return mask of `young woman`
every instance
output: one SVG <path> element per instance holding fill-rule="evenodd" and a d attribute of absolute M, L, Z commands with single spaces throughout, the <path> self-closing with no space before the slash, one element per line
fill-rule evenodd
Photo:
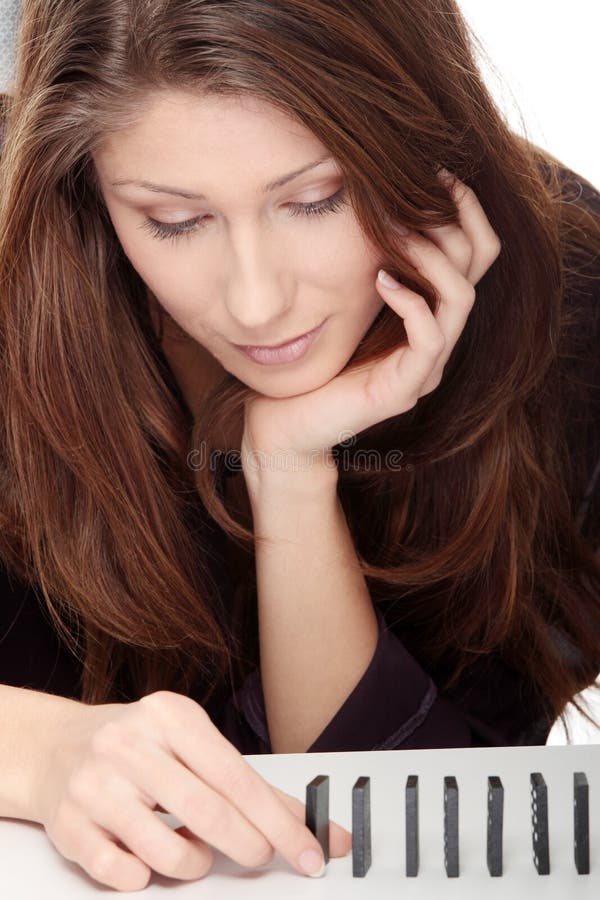
<path fill-rule="evenodd" d="M 23 7 L 13 96 L 6 97 L 0 207 L 2 489 L 0 547 L 5 573 L 0 699 L 8 740 L 1 751 L 0 813 L 39 820 L 59 851 L 102 881 L 125 890 L 144 886 L 152 869 L 179 878 L 199 878 L 211 868 L 211 843 L 244 865 L 258 865 L 276 849 L 299 870 L 302 849 L 321 850 L 303 822 L 303 805 L 260 780 L 240 754 L 545 743 L 551 724 L 600 671 L 600 568 L 598 548 L 600 197 L 590 184 L 509 128 L 492 101 L 473 60 L 472 38 L 453 0 L 214 2 L 28 0 Z M 156 807 L 176 814 L 187 826 L 176 834 L 151 814 Z M 349 851 L 349 832 L 332 824 L 332 856 Z"/>

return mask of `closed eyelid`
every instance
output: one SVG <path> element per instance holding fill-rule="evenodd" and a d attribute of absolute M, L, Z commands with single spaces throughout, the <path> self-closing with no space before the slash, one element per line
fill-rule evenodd
<path fill-rule="evenodd" d="M 339 185 L 335 186 L 330 184 L 340 179 L 342 175 L 332 175 L 321 177 L 299 188 L 295 188 L 284 200 L 280 198 L 277 202 L 283 205 L 298 205 L 316 203 L 324 201 L 344 188 L 343 178 Z M 151 206 L 143 205 L 143 209 L 151 216 L 158 219 L 162 216 L 180 217 L 169 224 L 174 224 L 196 217 L 210 214 L 210 206 L 202 203 L 199 208 L 192 205 L 186 208 L 181 206 L 177 209 L 172 207 Z M 306 196 L 314 193 L 316 196 Z"/>
<path fill-rule="evenodd" d="M 187 220 L 169 223 L 148 217 L 138 226 L 147 231 L 154 237 L 164 239 L 169 238 L 173 240 L 183 237 L 190 236 L 205 227 L 203 221 L 206 216 L 200 215 Z M 290 202 L 286 204 L 290 216 L 295 217 L 302 215 L 308 217 L 320 216 L 330 212 L 337 212 L 347 204 L 345 184 L 332 194 L 330 191 L 326 197 L 316 200 L 304 202 Z"/>
<path fill-rule="evenodd" d="M 306 183 L 300 187 L 295 187 L 291 191 L 289 186 L 286 186 L 290 196 L 293 196 L 304 193 L 310 190 L 318 190 L 327 187 L 333 182 L 339 180 L 343 181 L 343 177 L 341 173 L 331 173 L 331 174 L 311 179 L 307 179 Z"/>
<path fill-rule="evenodd" d="M 313 188 L 318 188 L 338 179 L 344 180 L 344 173 L 337 168 L 332 171 L 321 173 L 308 172 L 303 176 L 306 180 L 304 184 L 300 186 L 296 183 L 283 185 L 277 189 L 278 201 L 285 197 L 290 197 L 284 202 L 294 202 L 293 197 Z M 156 211 L 162 209 L 167 210 L 166 204 L 170 201 L 163 199 L 154 201 L 137 196 L 127 197 L 117 191 L 110 191 L 117 203 L 136 208 L 151 208 Z M 191 194 L 189 198 L 196 211 L 211 205 L 207 197 L 200 195 L 195 198 Z M 173 194 L 171 202 L 181 204 L 181 200 Z M 126 182 L 112 182 L 112 186 L 122 185 Z M 173 212 L 173 207 L 170 207 L 169 213 Z M 302 175 L 296 181 L 302 181 Z M 194 205 L 197 199 L 198 206 Z"/>

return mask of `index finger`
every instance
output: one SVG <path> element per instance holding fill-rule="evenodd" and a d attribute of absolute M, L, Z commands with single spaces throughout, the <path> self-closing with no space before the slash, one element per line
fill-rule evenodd
<path fill-rule="evenodd" d="M 490 267 L 501 251 L 501 243 L 488 218 L 474 190 L 447 170 L 442 168 L 438 171 L 438 176 L 447 186 L 455 201 L 459 217 L 459 226 L 466 236 L 473 250 L 467 277 L 472 284 L 477 284 Z"/>
<path fill-rule="evenodd" d="M 321 875 L 325 869 L 323 850 L 315 836 L 290 810 L 274 790 L 244 758 L 242 754 L 224 737 L 201 706 L 191 699 L 187 711 L 182 704 L 181 713 L 176 717 L 171 717 L 168 739 L 170 748 L 185 766 L 216 792 L 230 802 L 267 840 L 277 852 L 302 874 Z M 308 851 L 316 854 L 315 859 L 306 861 L 300 859 Z"/>

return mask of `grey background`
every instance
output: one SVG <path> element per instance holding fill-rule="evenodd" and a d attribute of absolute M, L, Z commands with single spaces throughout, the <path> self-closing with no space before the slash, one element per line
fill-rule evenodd
<path fill-rule="evenodd" d="M 21 8 L 21 0 L 0 0 L 0 91 L 6 90 L 12 82 L 15 58 L 15 44 L 17 27 Z"/>

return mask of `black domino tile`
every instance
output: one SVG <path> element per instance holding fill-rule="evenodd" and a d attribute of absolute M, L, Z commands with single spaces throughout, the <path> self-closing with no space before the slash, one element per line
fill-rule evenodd
<path fill-rule="evenodd" d="M 590 874 L 589 840 L 589 787 L 586 775 L 582 772 L 574 772 L 573 777 L 574 801 L 574 850 L 575 864 L 578 874 Z"/>
<path fill-rule="evenodd" d="M 532 833 L 533 855 L 534 864 L 539 875 L 546 875 L 550 873 L 548 818 L 548 795 L 546 783 L 541 773 L 530 773 L 532 821 Z"/>
<path fill-rule="evenodd" d="M 358 778 L 352 789 L 352 877 L 365 877 L 371 865 L 371 819 L 370 796 L 370 777 L 363 776 Z"/>
<path fill-rule="evenodd" d="M 405 790 L 405 824 L 406 846 L 406 876 L 413 877 L 418 875 L 419 863 L 419 835 L 418 812 L 418 775 L 409 775 L 407 779 Z"/>
<path fill-rule="evenodd" d="M 499 776 L 488 776 L 487 809 L 487 866 L 491 876 L 501 876 L 503 872 L 503 821 L 504 789 Z"/>
<path fill-rule="evenodd" d="M 459 877 L 459 846 L 458 823 L 458 788 L 455 776 L 445 776 L 444 781 L 444 861 L 447 877 Z"/>
<path fill-rule="evenodd" d="M 352 827 L 353 877 L 364 877 L 371 867 L 372 859 L 371 830 L 370 777 L 362 776 L 354 784 L 352 792 Z M 541 773 L 530 773 L 533 854 L 534 864 L 539 875 L 550 874 L 548 813 L 548 787 Z M 491 876 L 503 875 L 503 823 L 504 789 L 499 776 L 488 776 L 487 791 L 487 865 Z M 585 772 L 574 772 L 573 777 L 574 838 L 575 866 L 579 874 L 590 874 L 589 803 L 589 785 Z M 326 864 L 329 860 L 329 776 L 319 775 L 306 786 L 306 824 L 320 843 Z M 459 828 L 458 785 L 455 777 L 447 775 L 444 779 L 444 861 L 447 877 L 459 877 Z M 407 778 L 405 793 L 406 876 L 417 876 L 419 867 L 418 775 L 411 775 Z"/>
<path fill-rule="evenodd" d="M 324 856 L 325 863 L 329 863 L 329 776 L 319 774 L 306 787 L 306 825 L 315 836 L 321 846 Z"/>

